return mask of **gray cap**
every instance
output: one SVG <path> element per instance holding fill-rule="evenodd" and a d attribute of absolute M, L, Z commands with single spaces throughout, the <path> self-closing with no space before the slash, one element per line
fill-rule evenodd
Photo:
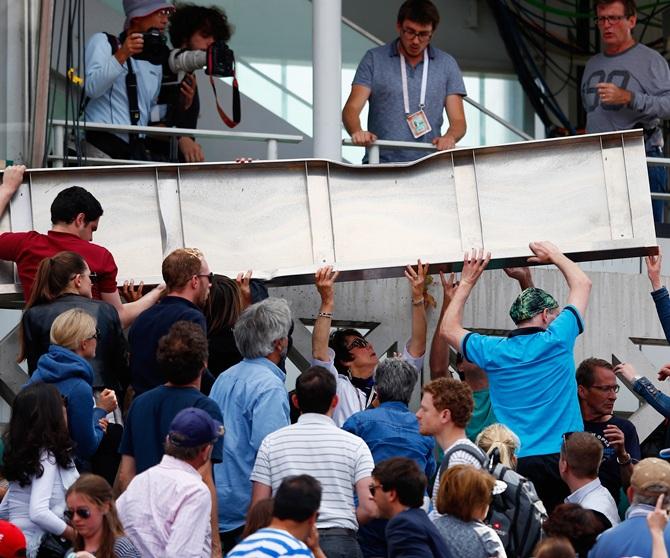
<path fill-rule="evenodd" d="M 169 2 L 153 0 L 123 0 L 123 6 L 126 17 L 124 28 L 129 28 L 131 19 L 139 17 L 143 17 L 152 14 L 157 11 L 164 9 L 175 9 L 174 5 Z"/>

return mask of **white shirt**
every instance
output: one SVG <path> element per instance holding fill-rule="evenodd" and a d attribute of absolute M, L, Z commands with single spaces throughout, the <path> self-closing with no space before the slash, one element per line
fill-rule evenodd
<path fill-rule="evenodd" d="M 596 478 L 569 495 L 565 500 L 566 503 L 573 503 L 580 504 L 583 508 L 597 511 L 606 516 L 613 526 L 620 524 L 620 519 L 615 501 L 608 490 L 602 485 L 600 479 Z"/>
<path fill-rule="evenodd" d="M 454 452 L 449 459 L 448 468 L 458 465 L 470 465 L 481 470 L 481 463 L 473 456 L 465 451 L 460 450 Z M 441 467 L 438 471 L 438 475 L 435 480 L 431 497 L 433 508 L 429 515 L 430 519 L 433 521 L 441 515 L 437 511 L 437 499 L 441 477 Z M 457 440 L 443 451 L 445 455 L 456 445 L 468 445 L 483 453 L 473 442 L 466 438 L 462 438 Z"/>
<path fill-rule="evenodd" d="M 309 474 L 322 484 L 322 496 L 317 528 L 337 527 L 358 530 L 354 501 L 354 489 L 357 482 L 371 475 L 374 464 L 370 450 L 361 438 L 338 428 L 329 416 L 313 413 L 307 413 L 300 416 L 297 423 L 274 432 L 265 437 L 259 449 L 254 467 L 251 474 L 251 480 L 272 487 L 273 494 L 286 476 Z"/>
<path fill-rule="evenodd" d="M 337 383 L 337 393 L 339 401 L 333 415 L 333 420 L 338 427 L 341 427 L 348 418 L 355 413 L 366 409 L 370 402 L 366 400 L 366 395 L 364 391 L 354 386 L 346 375 L 339 374 L 334 364 L 335 354 L 333 348 L 328 349 L 329 361 L 323 361 L 313 359 L 311 363 L 314 366 L 320 366 L 327 369 L 335 376 Z M 408 352 L 407 346 L 405 346 L 401 358 L 405 361 L 411 364 L 420 372 L 423 368 L 424 356 L 414 357 Z"/>
<path fill-rule="evenodd" d="M 30 484 L 22 487 L 15 481 L 9 482 L 9 488 L 0 506 L 0 517 L 8 520 L 20 528 L 26 537 L 28 558 L 36 556 L 42 537 L 46 532 L 60 536 L 65 530 L 67 525 L 63 519 L 63 513 L 66 507 L 65 494 L 68 488 L 75 482 L 79 475 L 73 463 L 71 468 L 64 469 L 57 464 L 53 455 L 43 450 L 40 457 L 40 463 L 44 471 L 41 477 L 33 477 Z"/>
<path fill-rule="evenodd" d="M 120 520 L 128 537 L 143 556 L 161 558 L 209 558 L 211 554 L 211 495 L 200 474 L 190 464 L 165 454 L 160 463 L 135 477 L 116 503 Z"/>

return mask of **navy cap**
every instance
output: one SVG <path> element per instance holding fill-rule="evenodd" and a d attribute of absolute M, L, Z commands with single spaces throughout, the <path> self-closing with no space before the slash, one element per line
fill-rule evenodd
<path fill-rule="evenodd" d="M 180 447 L 196 447 L 208 443 L 214 443 L 219 437 L 223 436 L 224 430 L 223 426 L 219 421 L 215 420 L 205 411 L 201 409 L 191 407 L 184 409 L 177 414 L 170 424 L 168 438 L 173 445 Z"/>

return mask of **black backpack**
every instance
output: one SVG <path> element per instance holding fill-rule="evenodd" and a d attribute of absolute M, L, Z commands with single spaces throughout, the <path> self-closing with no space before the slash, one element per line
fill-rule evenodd
<path fill-rule="evenodd" d="M 496 452 L 492 461 L 480 451 L 467 444 L 458 444 L 445 453 L 437 479 L 441 478 L 443 471 L 447 468 L 451 455 L 457 451 L 463 451 L 476 458 L 484 469 L 506 485 L 505 490 L 493 497 L 485 523 L 497 532 L 509 558 L 527 558 L 531 556 L 535 547 L 541 538 L 542 524 L 547 517 L 545 507 L 539 498 L 531 481 L 498 462 Z"/>

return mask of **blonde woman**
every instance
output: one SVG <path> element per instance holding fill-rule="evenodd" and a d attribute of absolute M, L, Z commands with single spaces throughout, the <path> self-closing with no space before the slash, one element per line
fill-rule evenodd
<path fill-rule="evenodd" d="M 515 470 L 517 463 L 517 458 L 516 454 L 520 446 L 520 441 L 518 437 L 514 432 L 504 425 L 499 423 L 495 423 L 485 428 L 476 438 L 476 445 L 486 453 L 492 461 L 499 462 L 506 467 Z"/>
<path fill-rule="evenodd" d="M 76 458 L 89 459 L 96 451 L 104 435 L 105 425 L 102 419 L 117 407 L 116 397 L 112 390 L 104 390 L 95 402 L 92 389 L 93 373 L 88 359 L 94 358 L 99 335 L 94 318 L 81 309 L 71 309 L 59 315 L 51 325 L 49 351 L 39 358 L 35 371 L 28 383 L 44 382 L 55 386 L 66 401 L 69 432 L 75 444 Z"/>

